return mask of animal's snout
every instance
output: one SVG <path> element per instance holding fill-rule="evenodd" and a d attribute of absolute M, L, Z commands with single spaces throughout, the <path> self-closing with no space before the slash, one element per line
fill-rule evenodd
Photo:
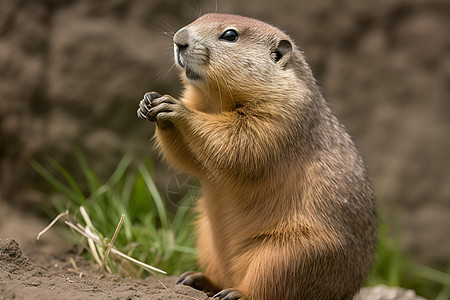
<path fill-rule="evenodd" d="M 174 36 L 173 41 L 174 43 L 178 48 L 181 51 L 185 50 L 189 45 L 189 33 L 187 28 L 185 27 L 176 32 L 176 33 Z"/>

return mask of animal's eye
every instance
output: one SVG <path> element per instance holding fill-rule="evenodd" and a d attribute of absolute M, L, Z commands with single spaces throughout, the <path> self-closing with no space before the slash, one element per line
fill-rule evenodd
<path fill-rule="evenodd" d="M 237 41 L 239 36 L 236 30 L 232 29 L 228 29 L 221 35 L 219 39 L 222 40 L 224 40 L 230 42 L 235 42 Z"/>

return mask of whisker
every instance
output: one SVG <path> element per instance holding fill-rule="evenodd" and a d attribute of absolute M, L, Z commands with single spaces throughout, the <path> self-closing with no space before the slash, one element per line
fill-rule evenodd
<path fill-rule="evenodd" d="M 169 32 L 165 31 L 163 32 L 159 32 L 159 34 L 163 34 L 161 35 L 171 38 L 172 40 L 175 34 L 174 32 Z"/>
<path fill-rule="evenodd" d="M 202 14 L 202 12 L 198 5 L 197 1 L 195 0 L 194 1 L 194 3 L 197 9 L 197 17 L 199 18 Z"/>
<path fill-rule="evenodd" d="M 198 19 L 201 15 L 201 11 L 198 6 L 196 0 L 194 0 L 195 7 L 194 7 L 188 3 L 186 3 L 184 4 L 190 8 L 190 9 L 194 11 Z"/>
<path fill-rule="evenodd" d="M 209 101 L 210 97 L 210 85 L 209 81 L 205 81 L 208 83 L 206 83 L 207 89 L 207 94 L 206 105 Z"/>
<path fill-rule="evenodd" d="M 233 104 L 235 103 L 234 98 L 231 91 L 230 86 L 226 80 L 224 80 L 224 82 L 227 87 L 228 91 L 230 95 L 231 101 Z"/>
<path fill-rule="evenodd" d="M 168 47 L 170 46 L 162 48 L 163 50 L 168 51 L 164 53 L 168 53 L 172 56 L 173 56 L 173 52 L 174 48 L 173 46 Z"/>
<path fill-rule="evenodd" d="M 177 31 L 176 28 L 175 28 L 166 20 L 161 16 L 158 18 L 166 25 L 169 30 L 167 30 L 169 34 L 170 32 L 172 36 L 173 38 L 174 33 Z"/>
<path fill-rule="evenodd" d="M 175 33 L 173 30 L 167 30 L 163 28 L 160 28 L 145 21 L 141 21 L 141 22 L 144 26 L 144 29 L 149 32 L 158 34 L 158 35 L 172 39 Z"/>
<path fill-rule="evenodd" d="M 231 13 L 231 0 L 228 1 L 228 6 L 227 13 Z"/>
<path fill-rule="evenodd" d="M 155 83 L 157 83 L 161 80 L 163 80 L 167 77 L 170 72 L 174 70 L 175 66 L 172 61 L 168 61 L 165 63 L 163 68 L 159 68 L 159 71 L 156 78 Z"/>
<path fill-rule="evenodd" d="M 219 95 L 220 111 L 221 112 L 223 111 L 222 102 L 222 98 L 221 91 L 219 83 L 217 76 L 215 76 L 216 81 L 217 83 Z"/>
<path fill-rule="evenodd" d="M 162 56 L 161 62 L 167 65 L 169 64 L 174 65 L 173 53 L 166 51 L 162 51 L 161 57 Z"/>

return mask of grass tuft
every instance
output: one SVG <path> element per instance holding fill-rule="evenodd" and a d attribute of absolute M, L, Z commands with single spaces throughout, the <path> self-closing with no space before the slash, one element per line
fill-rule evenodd
<path fill-rule="evenodd" d="M 126 155 L 120 160 L 112 174 L 106 181 L 102 181 L 92 169 L 82 151 L 76 151 L 76 156 L 84 179 L 76 180 L 67 169 L 50 157 L 45 158 L 52 170 L 48 170 L 35 160 L 31 161 L 32 167 L 47 180 L 57 193 L 51 196 L 50 205 L 45 209 L 51 217 L 62 211 L 69 210 L 71 215 L 75 217 L 77 223 L 85 223 L 87 228 L 95 228 L 95 234 L 102 240 L 106 237 L 112 237 L 116 230 L 118 221 L 124 214 L 122 229 L 116 233 L 115 247 L 125 253 L 141 261 L 166 271 L 168 275 L 181 273 L 189 269 L 197 269 L 194 246 L 193 223 L 195 216 L 191 209 L 193 199 L 188 195 L 183 199 L 179 208 L 173 213 L 169 213 L 166 207 L 166 203 L 156 187 L 151 174 L 152 167 L 150 163 L 133 163 L 132 156 Z M 106 267 L 113 272 L 121 272 L 128 276 L 142 276 L 147 273 L 136 267 L 118 265 L 113 259 L 107 259 Z M 84 207 L 89 218 L 87 222 L 80 207 Z M 96 254 L 89 254 L 95 260 L 99 259 Z M 100 257 L 107 257 L 102 252 Z"/>

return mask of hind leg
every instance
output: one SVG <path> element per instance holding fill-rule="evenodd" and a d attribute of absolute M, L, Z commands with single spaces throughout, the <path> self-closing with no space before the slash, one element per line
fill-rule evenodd
<path fill-rule="evenodd" d="M 205 270 L 205 274 L 193 271 L 188 271 L 181 275 L 176 284 L 184 284 L 205 292 L 210 296 L 214 295 L 222 289 L 219 286 L 220 278 L 224 272 L 219 263 L 220 259 L 214 249 L 209 223 L 204 216 L 201 215 L 197 224 L 197 232 L 198 236 L 197 241 L 197 247 L 200 266 Z M 200 198 L 199 203 L 202 201 Z"/>

